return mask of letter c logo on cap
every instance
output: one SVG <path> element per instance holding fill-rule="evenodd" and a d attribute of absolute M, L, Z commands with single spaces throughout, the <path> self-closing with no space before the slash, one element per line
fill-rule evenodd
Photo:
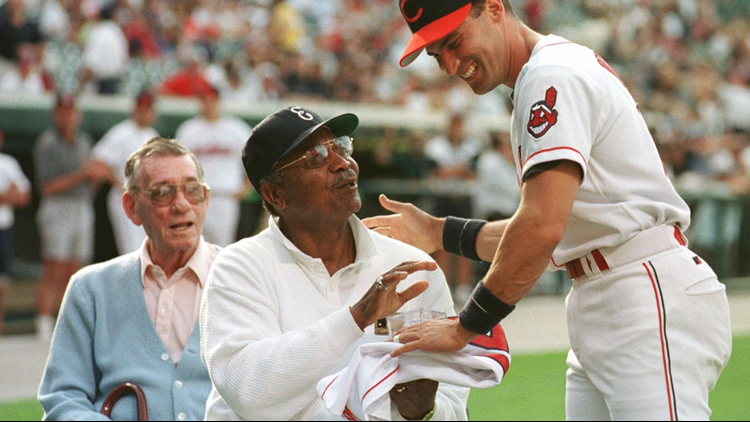
<path fill-rule="evenodd" d="M 408 0 L 402 0 L 401 5 L 401 7 L 402 13 L 404 17 L 409 23 L 413 23 L 417 21 L 421 16 L 424 8 L 420 8 L 417 13 L 414 17 L 408 17 L 404 8 L 405 5 Z"/>
<path fill-rule="evenodd" d="M 296 114 L 302 119 L 306 121 L 311 121 L 315 118 L 309 113 L 308 113 L 300 107 L 296 106 L 291 108 L 290 109 L 291 112 Z"/>

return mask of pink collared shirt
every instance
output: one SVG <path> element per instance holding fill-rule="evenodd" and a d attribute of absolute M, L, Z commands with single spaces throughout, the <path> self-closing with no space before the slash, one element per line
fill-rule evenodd
<path fill-rule="evenodd" d="M 208 243 L 201 237 L 197 250 L 184 267 L 176 271 L 168 280 L 163 270 L 152 262 L 148 248 L 149 239 L 145 240 L 141 248 L 141 272 L 146 306 L 157 333 L 166 347 L 175 365 L 179 363 L 184 349 L 195 329 L 199 318 L 200 305 L 203 291 L 208 274 L 210 266 L 218 252 L 214 246 Z"/>

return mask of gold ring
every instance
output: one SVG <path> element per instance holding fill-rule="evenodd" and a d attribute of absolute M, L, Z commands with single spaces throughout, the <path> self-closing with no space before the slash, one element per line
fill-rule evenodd
<path fill-rule="evenodd" d="M 402 387 L 396 389 L 396 392 L 400 394 L 401 393 L 402 393 L 406 390 L 406 386 L 402 386 Z"/>

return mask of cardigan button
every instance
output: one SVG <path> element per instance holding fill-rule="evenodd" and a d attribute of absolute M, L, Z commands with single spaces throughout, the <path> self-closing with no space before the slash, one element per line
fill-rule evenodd
<path fill-rule="evenodd" d="M 175 381 L 175 387 L 180 388 L 184 387 L 183 386 L 183 382 L 179 380 Z"/>
<path fill-rule="evenodd" d="M 186 419 L 187 415 L 183 412 L 184 413 L 179 413 L 177 416 L 178 420 L 183 421 Z"/>
<path fill-rule="evenodd" d="M 167 361 L 171 358 L 170 357 L 168 353 L 165 353 L 161 355 L 161 359 L 166 362 Z"/>

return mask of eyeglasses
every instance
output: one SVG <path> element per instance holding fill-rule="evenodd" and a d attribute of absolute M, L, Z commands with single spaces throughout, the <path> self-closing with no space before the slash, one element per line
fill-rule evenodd
<path fill-rule="evenodd" d="M 163 206 L 170 205 L 175 200 L 178 190 L 182 190 L 185 197 L 191 204 L 196 205 L 204 202 L 208 191 L 210 191 L 210 187 L 204 183 L 192 182 L 180 185 L 162 184 L 150 188 L 146 193 L 152 203 L 158 206 Z"/>
<path fill-rule="evenodd" d="M 353 138 L 346 136 L 341 136 L 334 139 L 318 145 L 306 151 L 302 157 L 289 163 L 273 171 L 279 171 L 289 167 L 303 160 L 309 169 L 314 169 L 322 167 L 328 164 L 330 158 L 329 149 L 342 158 L 346 159 L 352 156 L 353 150 Z"/>

